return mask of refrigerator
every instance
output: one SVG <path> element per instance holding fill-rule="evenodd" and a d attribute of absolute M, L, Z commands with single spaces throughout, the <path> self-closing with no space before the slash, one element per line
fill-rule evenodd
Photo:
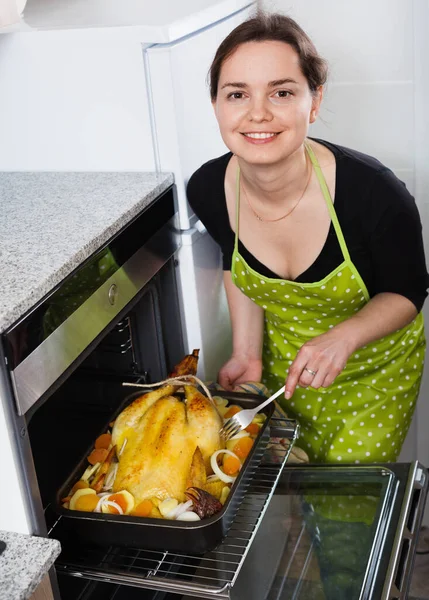
<path fill-rule="evenodd" d="M 28 0 L 20 23 L 0 30 L 0 76 L 3 92 L 0 96 L 0 129 L 3 133 L 0 148 L 0 171 L 148 171 L 173 172 L 182 241 L 178 257 L 179 286 L 181 290 L 181 316 L 187 350 L 201 348 L 200 363 L 201 375 L 207 379 L 214 379 L 220 364 L 228 358 L 231 346 L 229 318 L 223 288 L 220 252 L 188 206 L 186 199 L 186 184 L 193 172 L 206 161 L 227 151 L 221 139 L 210 101 L 207 73 L 217 47 L 225 36 L 254 10 L 256 3 L 249 0 L 208 0 L 121 2 Z"/>

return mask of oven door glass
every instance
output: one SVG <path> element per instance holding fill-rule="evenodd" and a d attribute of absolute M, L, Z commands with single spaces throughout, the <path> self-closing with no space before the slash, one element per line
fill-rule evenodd
<path fill-rule="evenodd" d="M 285 469 L 270 505 L 231 594 L 232 599 L 263 600 L 361 600 L 382 598 L 393 546 L 397 542 L 396 533 L 410 475 L 410 465 L 324 467 L 324 465 Z M 405 582 L 400 580 L 403 574 L 398 572 L 396 584 L 399 590 Z M 424 494 L 421 494 L 420 503 L 424 506 Z M 410 523 L 415 517 L 409 517 Z"/>
<path fill-rule="evenodd" d="M 191 598 L 221 598 L 233 600 L 362 600 L 406 597 L 416 544 L 427 492 L 427 471 L 416 463 L 409 464 L 328 466 L 320 465 L 288 466 L 284 470 L 237 577 L 230 584 L 210 592 L 209 583 L 215 578 L 227 582 L 234 559 L 234 549 L 228 546 L 228 554 L 213 553 L 203 557 L 182 556 L 166 553 L 158 567 L 162 577 L 159 581 L 140 566 L 152 558 L 142 550 L 132 549 L 128 552 L 110 547 L 109 564 L 92 561 L 91 565 L 82 560 L 76 569 L 77 549 L 70 548 L 71 553 L 57 564 L 63 591 L 77 584 L 76 575 L 87 577 L 87 582 L 78 582 L 87 592 L 63 598 L 97 598 L 169 600 Z M 122 566 L 119 577 L 115 552 L 128 561 L 129 577 Z M 92 580 L 121 582 L 126 585 L 99 584 Z M 398 558 L 395 569 L 391 571 L 392 559 L 396 554 Z M 201 582 L 206 582 L 206 594 L 201 592 Z M 405 527 L 409 540 L 402 534 L 401 525 Z M 245 537 L 247 528 L 243 525 L 241 537 Z M 257 486 L 249 492 L 259 494 Z M 174 587 L 182 593 L 172 593 Z"/>

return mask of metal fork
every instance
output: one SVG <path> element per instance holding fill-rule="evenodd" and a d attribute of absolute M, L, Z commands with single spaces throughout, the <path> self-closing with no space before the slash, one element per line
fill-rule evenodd
<path fill-rule="evenodd" d="M 261 410 L 285 391 L 285 386 L 283 386 L 266 400 L 253 409 L 246 409 L 237 413 L 227 420 L 220 430 L 221 436 L 226 440 L 230 439 L 242 430 L 246 428 L 253 420 L 256 414 L 261 411 Z"/>

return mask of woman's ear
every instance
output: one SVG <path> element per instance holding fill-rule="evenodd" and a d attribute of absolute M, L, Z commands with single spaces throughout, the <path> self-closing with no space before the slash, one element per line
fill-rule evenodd
<path fill-rule="evenodd" d="M 313 95 L 312 105 L 309 118 L 309 123 L 311 124 L 315 122 L 319 113 L 321 104 L 323 98 L 324 90 L 323 86 L 319 86 L 316 91 Z"/>

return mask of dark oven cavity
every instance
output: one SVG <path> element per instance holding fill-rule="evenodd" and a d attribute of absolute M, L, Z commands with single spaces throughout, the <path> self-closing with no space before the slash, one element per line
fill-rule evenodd
<path fill-rule="evenodd" d="M 50 525 L 46 521 L 47 508 L 64 477 L 93 440 L 94 436 L 131 389 L 122 386 L 122 381 L 143 382 L 160 381 L 183 356 L 184 350 L 176 275 L 176 253 L 179 247 L 173 192 L 170 188 L 77 269 L 2 337 L 2 347 L 10 376 L 10 410 L 19 443 L 19 452 L 34 532 L 46 535 Z"/>

